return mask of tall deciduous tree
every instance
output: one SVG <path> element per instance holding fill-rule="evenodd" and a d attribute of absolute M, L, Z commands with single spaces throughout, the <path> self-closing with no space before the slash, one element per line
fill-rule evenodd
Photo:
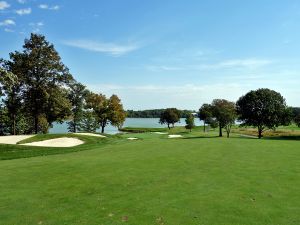
<path fill-rule="evenodd" d="M 50 125 L 52 121 L 60 120 L 67 116 L 62 114 L 65 109 L 66 105 L 68 101 L 64 92 L 63 88 L 69 81 L 73 79 L 69 72 L 68 68 L 62 63 L 59 55 L 52 44 L 47 41 L 44 36 L 32 33 L 30 39 L 25 39 L 25 43 L 23 46 L 24 50 L 20 54 L 20 52 L 11 53 L 11 58 L 14 58 L 13 63 L 19 66 L 24 78 L 25 87 L 24 98 L 26 107 L 28 112 L 34 119 L 34 130 L 37 134 L 39 130 L 38 127 L 39 118 L 43 115 L 46 117 Z M 63 105 L 64 110 L 60 110 Z M 59 109 L 60 112 L 54 111 Z"/>
<path fill-rule="evenodd" d="M 291 109 L 287 107 L 285 100 L 281 95 L 281 94 L 273 90 L 264 88 L 253 91 L 248 92 L 247 94 L 239 98 L 237 102 L 237 111 L 240 119 L 243 123 L 242 125 L 251 126 L 257 127 L 258 131 L 258 137 L 261 138 L 264 131 L 268 129 L 274 129 L 281 125 L 287 125 L 290 123 L 291 115 Z"/>
<path fill-rule="evenodd" d="M 163 124 L 167 124 L 167 125 L 170 130 L 170 125 L 172 124 L 174 128 L 174 124 L 180 120 L 180 114 L 179 110 L 178 110 L 175 108 L 169 108 L 165 110 L 161 113 L 161 114 L 160 118 L 159 123 Z"/>
<path fill-rule="evenodd" d="M 215 117 L 218 122 L 219 126 L 219 136 L 222 137 L 222 128 L 226 128 L 225 129 L 227 133 L 227 137 L 229 137 L 231 130 L 231 128 L 234 123 L 236 118 L 237 118 L 235 106 L 235 103 L 228 101 L 224 99 L 216 99 L 212 101 L 213 117 Z"/>
<path fill-rule="evenodd" d="M 124 122 L 126 118 L 126 113 L 123 108 L 121 101 L 117 95 L 112 95 L 109 100 L 109 101 L 110 118 L 109 119 L 112 126 L 118 127 L 119 130 L 123 125 Z"/>
<path fill-rule="evenodd" d="M 107 125 L 108 125 L 110 117 L 110 113 L 109 101 L 106 97 L 105 95 L 101 94 L 90 93 L 88 97 L 87 98 L 86 106 L 88 109 L 92 109 L 94 113 L 96 119 L 101 128 L 101 133 L 104 133 L 104 130 Z"/>
<path fill-rule="evenodd" d="M 73 81 L 69 86 L 71 88 L 69 89 L 68 98 L 70 101 L 72 105 L 72 112 L 71 121 L 68 122 L 68 128 L 70 132 L 72 132 L 76 133 L 80 128 L 81 121 L 83 120 L 84 112 L 84 105 L 85 99 L 88 94 L 88 91 L 85 86 L 78 82 Z"/>

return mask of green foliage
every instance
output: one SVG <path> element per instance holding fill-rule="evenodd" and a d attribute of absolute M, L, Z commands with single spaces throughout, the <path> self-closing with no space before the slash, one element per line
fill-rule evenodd
<path fill-rule="evenodd" d="M 244 96 L 241 97 L 237 102 L 237 111 L 239 115 L 239 120 L 243 121 L 243 125 L 250 126 L 254 126 L 258 128 L 258 137 L 261 138 L 263 132 L 267 129 L 274 129 L 281 125 L 289 125 L 291 118 L 291 109 L 287 107 L 285 100 L 280 93 L 274 91 L 269 89 L 257 89 L 259 90 L 249 92 Z"/>
<path fill-rule="evenodd" d="M 50 126 L 53 121 L 60 121 L 66 118 L 70 113 L 70 103 L 69 103 L 63 86 L 68 84 L 68 82 L 73 79 L 68 70 L 61 61 L 60 56 L 54 48 L 54 46 L 47 41 L 44 36 L 32 33 L 30 39 L 25 39 L 22 52 L 17 52 L 10 53 L 10 61 L 5 62 L 10 72 L 11 71 L 21 80 L 20 84 L 20 88 L 22 92 L 22 100 L 24 104 L 24 111 L 33 118 L 35 133 L 39 132 L 39 117 L 42 116 L 46 119 Z M 20 108 L 13 103 L 16 109 Z"/>
<path fill-rule="evenodd" d="M 219 136 L 222 136 L 222 128 L 225 128 L 227 135 L 227 137 L 229 137 L 232 125 L 234 124 L 237 117 L 235 105 L 235 103 L 228 101 L 224 99 L 214 99 L 211 105 L 212 109 L 212 114 L 214 118 L 215 118 L 219 125 Z"/>
<path fill-rule="evenodd" d="M 213 110 L 211 105 L 209 104 L 203 104 L 199 110 L 198 115 L 199 119 L 203 121 L 204 123 L 204 133 L 205 131 L 206 127 L 205 125 L 207 124 L 211 124 L 211 122 L 214 126 L 215 123 L 213 123 L 214 119 L 213 121 Z"/>
<path fill-rule="evenodd" d="M 89 94 L 86 100 L 86 108 L 92 110 L 96 120 L 99 124 L 101 128 L 101 133 L 104 133 L 104 129 L 109 122 L 112 126 L 115 126 L 119 128 L 121 128 L 124 122 L 126 117 L 126 113 L 123 108 L 121 101 L 116 95 L 112 95 L 108 100 L 105 95 L 92 93 L 89 93 Z"/>
<path fill-rule="evenodd" d="M 94 112 L 88 110 L 83 113 L 83 117 L 79 125 L 79 131 L 91 132 L 92 133 L 96 132 L 96 130 L 100 128 L 100 126 L 94 114 Z"/>
<path fill-rule="evenodd" d="M 160 118 L 159 123 L 163 124 L 167 124 L 167 125 L 170 130 L 170 124 L 172 124 L 174 128 L 174 124 L 180 120 L 180 111 L 175 108 L 169 108 L 165 110 L 164 110 L 160 116 Z"/>
<path fill-rule="evenodd" d="M 105 95 L 101 94 L 89 93 L 89 94 L 86 100 L 86 108 L 92 110 L 96 120 L 100 126 L 101 128 L 101 133 L 104 133 L 104 130 L 109 121 L 110 115 L 109 101 L 106 97 Z"/>
<path fill-rule="evenodd" d="M 185 128 L 190 130 L 190 133 L 191 131 L 195 126 L 194 120 L 194 116 L 191 114 L 189 114 L 185 120 L 186 125 Z"/>
<path fill-rule="evenodd" d="M 109 100 L 109 101 L 110 118 L 109 119 L 112 126 L 116 126 L 117 127 L 120 129 L 123 125 L 124 122 L 126 118 L 126 113 L 123 108 L 123 106 L 120 99 L 119 99 L 117 95 L 112 95 Z"/>
<path fill-rule="evenodd" d="M 80 131 L 80 124 L 84 117 L 84 101 L 88 94 L 88 91 L 85 86 L 78 82 L 74 81 L 70 83 L 69 87 L 68 98 L 72 106 L 71 112 L 72 111 L 71 121 L 68 122 L 68 130 L 71 132 L 76 133 L 79 129 Z"/>

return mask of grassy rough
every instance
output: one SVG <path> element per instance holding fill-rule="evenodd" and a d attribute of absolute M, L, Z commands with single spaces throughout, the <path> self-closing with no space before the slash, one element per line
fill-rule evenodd
<path fill-rule="evenodd" d="M 107 138 L 107 143 L 102 143 L 103 139 L 95 139 L 95 137 L 79 137 L 87 142 L 79 148 L 90 150 L 65 154 L 0 161 L 0 224 L 11 225 L 41 224 L 54 225 L 58 224 L 117 225 L 125 223 L 133 225 L 165 224 L 176 225 L 285 225 L 300 224 L 300 163 L 300 142 L 292 140 L 242 138 L 235 135 L 231 138 L 216 138 L 216 133 L 202 135 L 197 130 L 192 133 L 181 131 L 185 138 L 175 139 L 167 139 L 167 135 L 161 135 L 153 133 L 125 134 L 123 138 Z M 139 137 L 139 141 L 128 141 L 126 137 Z M 24 154 L 18 146 L 14 146 L 16 154 Z M 39 151 L 40 148 L 29 147 L 26 151 Z"/>

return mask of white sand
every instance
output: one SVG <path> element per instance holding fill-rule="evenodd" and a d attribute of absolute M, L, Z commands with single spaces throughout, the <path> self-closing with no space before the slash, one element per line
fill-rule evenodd
<path fill-rule="evenodd" d="M 159 134 L 163 135 L 164 134 L 168 134 L 164 132 L 154 132 L 155 134 Z"/>
<path fill-rule="evenodd" d="M 134 137 L 130 137 L 126 139 L 130 140 L 138 140 L 138 138 Z"/>
<path fill-rule="evenodd" d="M 28 138 L 35 136 L 33 135 L 10 135 L 8 136 L 0 136 L 0 144 L 17 144 L 17 142 L 21 141 Z"/>
<path fill-rule="evenodd" d="M 76 138 L 69 138 L 63 137 L 65 138 L 58 138 L 41 141 L 29 143 L 23 144 L 22 145 L 32 146 L 49 147 L 71 147 L 79 145 L 84 143 L 84 142 Z"/>
<path fill-rule="evenodd" d="M 106 138 L 106 136 L 98 134 L 92 133 L 75 133 L 73 134 L 79 135 L 92 136 L 104 138 Z"/>
<path fill-rule="evenodd" d="M 168 135 L 168 138 L 180 138 L 184 136 L 181 135 Z"/>

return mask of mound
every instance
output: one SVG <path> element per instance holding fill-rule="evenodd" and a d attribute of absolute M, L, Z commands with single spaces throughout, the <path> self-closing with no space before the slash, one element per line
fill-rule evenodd
<path fill-rule="evenodd" d="M 73 134 L 79 135 L 92 136 L 104 138 L 106 138 L 106 136 L 98 134 L 92 133 L 75 133 Z"/>

